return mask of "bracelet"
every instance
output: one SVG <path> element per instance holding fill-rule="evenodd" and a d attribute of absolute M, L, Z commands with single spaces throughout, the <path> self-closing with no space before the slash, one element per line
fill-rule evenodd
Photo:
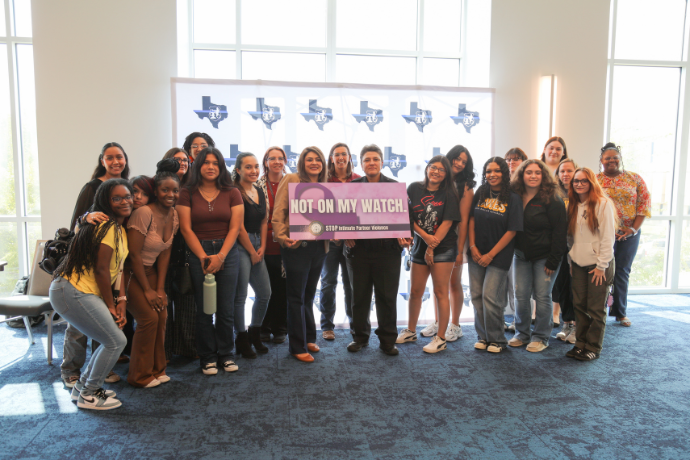
<path fill-rule="evenodd" d="M 219 258 L 221 262 L 224 262 L 226 256 L 221 252 L 220 252 L 216 254 Z"/>
<path fill-rule="evenodd" d="M 125 296 L 120 296 L 119 298 L 118 296 L 116 300 L 119 304 L 119 302 L 125 300 L 123 301 L 127 301 L 127 297 Z"/>
<path fill-rule="evenodd" d="M 473 244 L 474 245 L 472 245 L 468 248 L 471 249 L 477 246 Z"/>

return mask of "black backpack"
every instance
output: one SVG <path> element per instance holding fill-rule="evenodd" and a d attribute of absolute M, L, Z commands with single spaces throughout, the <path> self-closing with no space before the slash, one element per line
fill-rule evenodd
<path fill-rule="evenodd" d="M 70 231 L 66 228 L 61 228 L 56 231 L 54 240 L 47 241 L 44 247 L 42 259 L 38 266 L 47 273 L 52 275 L 63 259 L 66 255 L 70 244 L 75 235 L 74 231 Z"/>

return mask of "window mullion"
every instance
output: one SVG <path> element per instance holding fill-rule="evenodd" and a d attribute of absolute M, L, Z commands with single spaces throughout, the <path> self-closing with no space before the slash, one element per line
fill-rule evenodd
<path fill-rule="evenodd" d="M 417 21 L 417 35 L 416 72 L 416 84 L 419 85 L 423 83 L 423 77 L 424 39 L 424 12 L 425 0 L 418 0 Z"/>
<path fill-rule="evenodd" d="M 18 86 L 16 66 L 16 53 L 15 44 L 10 39 L 7 46 L 10 98 L 11 124 L 12 148 L 14 167 L 15 209 L 15 218 L 17 235 L 18 269 L 19 274 L 23 276 L 26 272 L 25 255 L 26 251 L 21 249 L 25 247 L 22 225 L 18 220 L 24 215 L 23 194 L 23 179 L 20 149 L 19 120 L 18 109 Z"/>
<path fill-rule="evenodd" d="M 337 7 L 336 0 L 328 0 L 327 8 L 326 53 L 326 69 L 325 82 L 334 82 L 336 77 L 336 51 L 335 53 L 336 45 L 336 34 L 337 30 L 336 11 Z"/>
<path fill-rule="evenodd" d="M 236 0 L 236 45 L 236 53 L 235 57 L 236 61 L 236 79 L 242 79 L 242 39 L 241 35 L 242 31 L 241 24 L 241 12 L 242 0 Z"/>

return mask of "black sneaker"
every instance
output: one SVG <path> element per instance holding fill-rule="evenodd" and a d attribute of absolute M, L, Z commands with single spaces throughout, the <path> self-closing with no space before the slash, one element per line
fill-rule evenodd
<path fill-rule="evenodd" d="M 599 358 L 600 354 L 589 350 L 583 350 L 577 355 L 573 357 L 576 359 L 582 361 L 591 361 Z"/>
<path fill-rule="evenodd" d="M 368 344 L 367 342 L 360 342 L 354 341 L 347 345 L 347 350 L 351 352 L 358 352 L 363 348 L 369 345 Z"/>
<path fill-rule="evenodd" d="M 571 358 L 575 358 L 584 351 L 583 349 L 575 346 L 571 350 L 567 352 L 565 356 Z"/>
<path fill-rule="evenodd" d="M 382 351 L 382 352 L 390 356 L 395 356 L 399 354 L 399 350 L 398 349 L 395 345 L 390 345 L 392 346 L 379 346 Z"/>

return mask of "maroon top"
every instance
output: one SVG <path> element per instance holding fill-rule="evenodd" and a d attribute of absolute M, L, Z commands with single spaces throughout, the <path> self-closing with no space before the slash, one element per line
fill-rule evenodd
<path fill-rule="evenodd" d="M 243 202 L 241 194 L 237 188 L 220 191 L 219 195 L 210 203 L 204 199 L 198 189 L 191 194 L 191 203 L 190 200 L 190 190 L 185 187 L 180 192 L 177 202 L 177 206 L 191 207 L 191 223 L 192 229 L 200 241 L 207 240 L 224 239 L 227 237 L 232 214 L 231 208 L 235 206 L 242 206 Z"/>
<path fill-rule="evenodd" d="M 346 182 L 348 183 L 355 179 L 362 177 L 357 174 L 353 172 L 352 172 L 350 176 L 347 178 Z M 341 182 L 339 178 L 335 175 L 329 177 L 328 182 Z"/>

